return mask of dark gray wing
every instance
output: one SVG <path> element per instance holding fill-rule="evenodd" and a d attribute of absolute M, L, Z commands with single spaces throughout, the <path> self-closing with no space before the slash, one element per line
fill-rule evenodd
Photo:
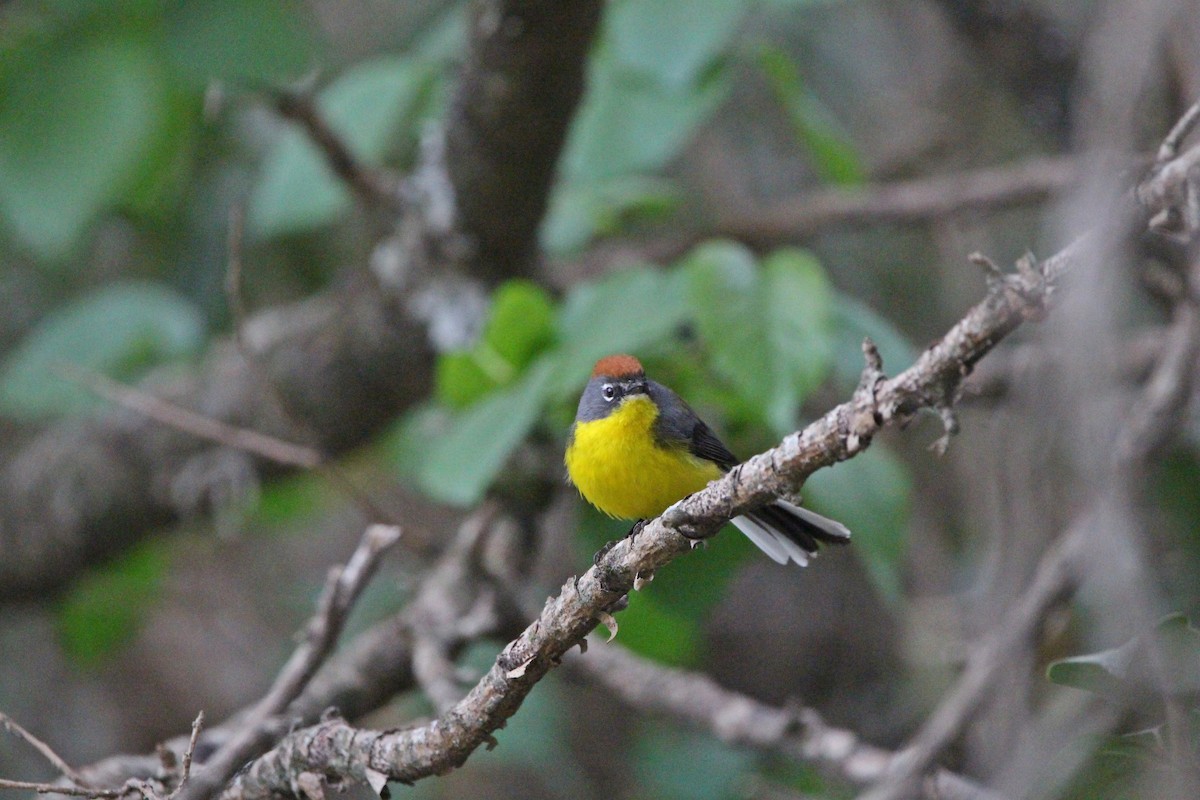
<path fill-rule="evenodd" d="M 686 445 L 691 453 L 700 458 L 714 462 L 723 470 L 728 471 L 740 461 L 680 397 L 668 388 L 653 381 L 648 381 L 648 393 L 660 411 L 654 425 L 654 433 L 660 443 L 669 446 L 679 446 Z"/>

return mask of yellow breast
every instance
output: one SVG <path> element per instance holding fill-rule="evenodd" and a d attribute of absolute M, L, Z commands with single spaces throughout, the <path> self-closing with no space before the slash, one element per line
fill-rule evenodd
<path fill-rule="evenodd" d="M 655 517 L 676 501 L 703 488 L 710 481 L 721 475 L 721 471 L 714 463 L 694 457 L 684 445 L 668 448 L 655 443 L 653 430 L 658 408 L 647 396 L 634 396 L 624 400 L 619 407 L 605 418 L 576 424 L 564 459 L 571 480 L 585 498 L 603 512 L 611 516 L 630 519 Z"/>

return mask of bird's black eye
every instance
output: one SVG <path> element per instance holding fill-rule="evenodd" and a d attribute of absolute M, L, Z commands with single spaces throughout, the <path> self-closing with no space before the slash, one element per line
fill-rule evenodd
<path fill-rule="evenodd" d="M 602 395 L 605 400 L 609 402 L 613 401 L 617 394 L 616 388 L 611 384 L 604 384 L 602 387 Z"/>

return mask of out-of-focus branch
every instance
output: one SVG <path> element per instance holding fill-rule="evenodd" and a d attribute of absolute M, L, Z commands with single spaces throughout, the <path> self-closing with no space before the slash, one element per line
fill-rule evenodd
<path fill-rule="evenodd" d="M 558 153 L 564 143 L 571 115 L 583 93 L 588 50 L 599 23 L 603 4 L 598 0 L 473 0 L 468 31 L 470 39 L 467 59 L 446 120 L 445 153 L 447 172 L 456 189 L 457 228 L 468 236 L 473 265 L 480 274 L 503 276 L 530 271 L 535 261 L 537 230 L 546 209 L 557 162 L 543 154 Z"/>
<path fill-rule="evenodd" d="M 1007 612 L 989 635 L 972 647 L 963 673 L 916 735 L 873 780 L 881 781 L 878 786 L 860 796 L 860 800 L 897 800 L 911 795 L 918 777 L 928 772 L 933 762 L 959 732 L 986 697 L 997 676 L 1009 666 L 1011 652 L 1034 635 L 1051 607 L 1073 588 L 1078 577 L 1079 561 L 1089 542 L 1091 518 L 1083 518 L 1071 527 L 1044 555 L 1028 588 Z"/>
<path fill-rule="evenodd" d="M 0 778 L 0 789 L 33 791 L 39 794 L 89 798 L 93 800 L 115 800 L 119 798 L 139 796 L 146 800 L 175 800 L 179 792 L 190 780 L 193 757 L 204 722 L 204 715 L 201 711 L 193 722 L 191 733 L 183 753 L 181 767 L 175 760 L 174 752 L 162 751 L 158 766 L 161 778 L 174 778 L 178 787 L 168 795 L 163 791 L 161 781 L 151 781 L 137 776 L 126 779 L 115 789 L 98 788 L 70 766 L 49 747 L 5 715 L 0 714 L 0 721 L 4 728 L 28 742 L 62 774 L 61 782 L 52 784 Z"/>
<path fill-rule="evenodd" d="M 295 726 L 312 725 L 332 706 L 351 719 L 375 710 L 396 694 L 422 686 L 417 676 L 418 638 L 434 638 L 445 659 L 452 662 L 466 642 L 497 631 L 510 635 L 514 627 L 491 606 L 497 595 L 490 587 L 492 570 L 486 560 L 495 552 L 512 551 L 511 542 L 499 543 L 506 537 L 517 536 L 511 527 L 495 521 L 490 508 L 469 517 L 422 580 L 411 602 L 398 614 L 371 627 L 330 658 L 286 710 L 252 724 L 253 706 L 206 730 L 202 744 L 206 750 L 224 751 L 232 740 L 255 730 L 258 744 L 274 741 Z M 94 786 L 118 786 L 131 778 L 152 779 L 158 768 L 158 757 L 146 755 L 117 755 L 81 769 L 80 774 Z M 172 753 L 184 751 L 187 741 L 179 736 L 162 746 Z"/>
<path fill-rule="evenodd" d="M 239 427 L 195 413 L 156 396 L 110 379 L 102 374 L 63 364 L 61 368 L 64 376 L 114 404 L 141 414 L 164 425 L 204 440 L 237 450 L 247 452 L 277 464 L 303 469 L 317 468 L 322 460 L 321 454 L 311 448 L 289 442 L 276 437 Z"/>
<path fill-rule="evenodd" d="M 475 6 L 468 51 L 445 125 L 444 144 L 422 166 L 423 186 L 438 185 L 439 218 L 413 200 L 405 225 L 416 232 L 402 241 L 384 285 L 364 274 L 308 301 L 257 314 L 248 324 L 245 337 L 295 409 L 320 436 L 311 446 L 331 456 L 364 441 L 397 413 L 428 394 L 433 355 L 430 337 L 449 319 L 482 314 L 480 285 L 532 270 L 537 227 L 566 129 L 583 87 L 586 53 L 600 16 L 600 0 L 477 2 Z M 124 410 L 56 423 L 6 459 L 0 477 L 0 603 L 54 591 L 87 566 L 129 546 L 182 516 L 181 493 L 191 496 L 190 506 L 203 509 L 205 486 L 182 488 L 196 459 L 210 458 L 212 445 Z M 287 438 L 287 430 L 256 373 L 228 342 L 217 342 L 196 371 L 145 388 L 206 418 Z M 280 467 L 242 456 L 237 474 L 256 478 Z M 472 242 L 471 257 L 454 257 L 455 248 L 430 246 L 448 240 Z"/>
<path fill-rule="evenodd" d="M 659 712 L 708 731 L 723 742 L 778 754 L 801 763 L 812 765 L 850 785 L 861 786 L 879 779 L 892 759 L 892 753 L 861 741 L 853 732 L 830 726 L 811 708 L 778 708 L 722 687 L 706 675 L 657 665 L 618 646 L 609 646 L 593 642 L 586 655 L 570 658 L 567 663 L 610 689 L 617 697 L 639 711 Z M 947 770 L 937 770 L 923 795 L 933 800 L 1002 800 L 1001 796 Z"/>
<path fill-rule="evenodd" d="M 831 188 L 807 192 L 764 208 L 741 209 L 718 221 L 717 228 L 729 236 L 760 243 L 769 243 L 807 237 L 829 226 L 844 225 L 915 222 L 981 208 L 997 208 L 1040 200 L 1071 186 L 1081 172 L 1079 158 L 1071 156 L 1035 158 L 1014 164 L 853 188 Z"/>

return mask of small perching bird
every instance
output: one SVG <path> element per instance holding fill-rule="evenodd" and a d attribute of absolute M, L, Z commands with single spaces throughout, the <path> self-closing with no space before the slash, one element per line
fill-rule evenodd
<path fill-rule="evenodd" d="M 682 399 L 666 387 L 647 378 L 640 362 L 631 355 L 612 355 L 599 360 L 582 395 L 564 458 L 569 476 L 584 498 L 607 515 L 627 519 L 651 519 L 675 502 L 699 490 L 737 465 L 739 461 Z M 805 566 L 820 544 L 844 544 L 850 540 L 850 531 L 842 524 L 781 499 L 730 520 L 760 549 L 779 564 L 791 560 Z"/>

